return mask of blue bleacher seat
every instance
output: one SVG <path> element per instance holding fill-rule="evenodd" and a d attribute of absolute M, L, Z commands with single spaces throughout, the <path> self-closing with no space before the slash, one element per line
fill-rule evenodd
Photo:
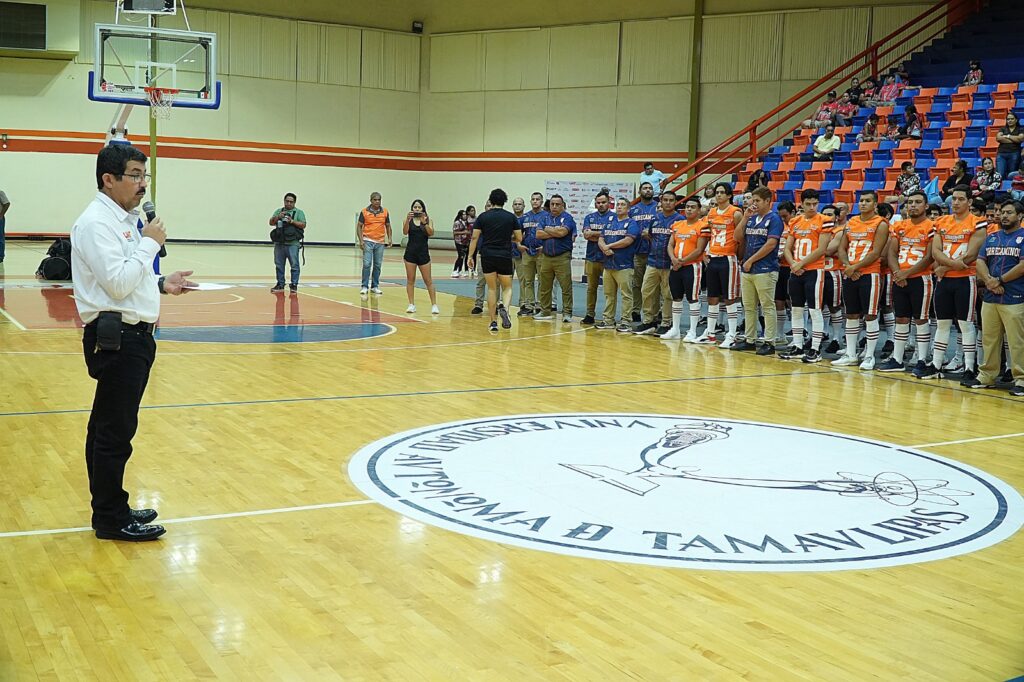
<path fill-rule="evenodd" d="M 986 108 L 981 110 L 969 110 L 968 115 L 969 119 L 973 125 L 990 125 L 991 123 L 989 116 L 989 112 Z"/>
<path fill-rule="evenodd" d="M 802 183 L 804 180 L 804 171 L 798 170 L 792 170 L 794 171 L 789 171 L 787 180 L 791 182 L 797 182 Z"/>
<path fill-rule="evenodd" d="M 925 119 L 930 125 L 929 127 L 935 127 L 931 124 L 933 124 L 937 122 L 946 121 L 945 112 L 938 112 L 932 111 L 925 115 Z"/>
<path fill-rule="evenodd" d="M 783 187 L 783 191 L 790 190 L 800 190 L 803 184 L 802 180 L 798 181 L 786 181 Z"/>
<path fill-rule="evenodd" d="M 933 158 L 929 159 L 918 159 L 915 163 L 915 167 L 919 172 L 924 169 L 934 168 L 937 164 L 937 160 Z"/>
<path fill-rule="evenodd" d="M 901 110 L 907 106 L 913 104 L 913 96 L 909 96 L 905 94 L 901 96 L 896 98 L 895 103 L 897 110 Z"/>
<path fill-rule="evenodd" d="M 863 129 L 864 125 L 852 125 L 851 128 L 852 128 L 851 133 L 855 135 L 860 133 Z"/>
<path fill-rule="evenodd" d="M 1000 186 L 1000 191 L 1009 191 L 1012 187 L 1012 180 L 1004 180 Z"/>
<path fill-rule="evenodd" d="M 976 92 L 982 94 L 995 92 L 998 86 L 995 84 L 982 84 L 978 86 Z"/>
<path fill-rule="evenodd" d="M 941 141 L 943 136 L 941 128 L 931 127 L 922 130 L 922 142 L 929 141 Z"/>
<path fill-rule="evenodd" d="M 919 148 L 914 150 L 916 160 L 919 161 L 923 159 L 934 159 L 934 153 L 932 149 Z"/>
<path fill-rule="evenodd" d="M 899 142 L 892 140 L 884 139 L 879 141 L 878 150 L 881 151 L 885 151 L 895 149 L 899 147 Z M 877 153 L 874 157 L 877 158 Z"/>
<path fill-rule="evenodd" d="M 959 92 L 957 87 L 938 87 L 937 97 L 948 97 Z"/>
<path fill-rule="evenodd" d="M 819 192 L 819 205 L 824 206 L 833 202 L 833 194 L 832 190 L 822 188 Z"/>
<path fill-rule="evenodd" d="M 945 101 L 933 101 L 930 109 L 930 113 L 944 113 L 950 111 L 952 107 L 951 102 L 947 97 Z"/>
<path fill-rule="evenodd" d="M 776 164 L 782 161 L 782 154 L 773 154 L 769 153 L 771 154 L 766 155 L 766 162 L 775 162 Z M 776 166 L 777 169 L 777 164 Z"/>
<path fill-rule="evenodd" d="M 941 147 L 941 140 L 931 139 L 929 140 L 922 140 L 921 144 L 918 149 L 925 151 L 930 151 Z"/>
<path fill-rule="evenodd" d="M 876 191 L 882 189 L 885 184 L 881 181 L 868 181 L 866 179 L 862 187 L 863 191 L 872 190 Z"/>
<path fill-rule="evenodd" d="M 856 145 L 856 134 L 851 132 L 852 133 L 847 133 L 843 135 L 843 146 L 850 144 Z"/>
<path fill-rule="evenodd" d="M 787 201 L 794 201 L 794 192 L 790 190 L 783 189 L 776 192 L 776 198 L 779 203 Z"/>
<path fill-rule="evenodd" d="M 849 121 L 854 125 L 861 126 L 865 125 L 869 117 L 867 116 L 854 115 Z"/>
<path fill-rule="evenodd" d="M 841 150 L 833 153 L 833 161 L 849 161 L 852 159 L 851 152 L 853 150 Z M 854 149 L 856 149 L 858 145 L 854 145 Z"/>
<path fill-rule="evenodd" d="M 795 164 L 794 170 L 799 171 L 805 171 L 812 170 L 813 166 L 811 161 L 805 161 L 801 160 Z"/>
<path fill-rule="evenodd" d="M 872 161 L 884 161 L 891 162 L 892 158 L 892 152 L 889 150 L 892 148 L 884 149 L 880 145 L 878 149 L 874 150 L 872 154 Z M 886 141 L 891 143 L 893 141 Z"/>
<path fill-rule="evenodd" d="M 987 125 L 973 125 L 965 128 L 965 136 L 987 136 Z"/>
<path fill-rule="evenodd" d="M 838 180 L 828 180 L 824 181 L 821 185 L 821 190 L 835 190 L 840 188 L 842 184 L 842 180 L 840 179 Z"/>
<path fill-rule="evenodd" d="M 902 91 L 903 96 L 912 98 L 916 96 L 920 93 L 920 88 L 915 87 L 913 88 L 908 88 Z"/>
<path fill-rule="evenodd" d="M 972 104 L 972 110 L 989 110 L 993 105 L 992 97 L 976 95 Z"/>
<path fill-rule="evenodd" d="M 852 165 L 852 160 L 849 158 L 842 158 L 844 159 L 835 158 L 840 154 L 838 153 L 834 155 L 832 166 L 832 170 L 842 170 L 849 169 Z"/>
<path fill-rule="evenodd" d="M 859 149 L 859 144 L 855 142 L 844 142 L 841 146 L 839 151 L 846 153 Z"/>
<path fill-rule="evenodd" d="M 865 171 L 865 181 L 874 182 L 884 182 L 885 178 L 885 170 L 880 168 L 870 168 Z"/>
<path fill-rule="evenodd" d="M 874 108 L 870 107 L 860 107 L 854 117 L 862 117 L 867 118 L 870 114 L 874 113 Z"/>
<path fill-rule="evenodd" d="M 960 149 L 962 156 L 966 150 L 974 152 L 980 147 L 986 146 L 986 138 L 978 136 L 966 136 Z"/>
<path fill-rule="evenodd" d="M 771 172 L 777 170 L 779 164 L 779 160 L 767 160 L 762 163 L 762 168 L 766 171 Z"/>
<path fill-rule="evenodd" d="M 893 163 L 891 159 L 884 159 L 880 160 L 873 160 L 869 168 L 874 169 L 884 169 L 892 167 Z"/>
<path fill-rule="evenodd" d="M 771 148 L 770 154 L 774 154 L 781 155 L 789 152 L 790 148 L 787 146 L 776 146 Z"/>

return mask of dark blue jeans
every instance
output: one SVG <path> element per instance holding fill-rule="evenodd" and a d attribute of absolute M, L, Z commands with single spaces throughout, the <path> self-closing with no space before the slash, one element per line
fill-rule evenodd
<path fill-rule="evenodd" d="M 1001 153 L 997 154 L 996 163 L 996 169 L 1003 179 L 1008 179 L 1010 174 L 1018 171 L 1021 159 L 1021 151 L 1009 153 Z"/>
<path fill-rule="evenodd" d="M 297 287 L 299 280 L 300 273 L 299 250 L 299 244 L 297 242 L 292 244 L 274 243 L 274 257 L 276 272 L 276 285 L 283 288 L 285 281 L 285 261 L 287 260 L 290 266 L 291 282 L 291 286 Z"/>
<path fill-rule="evenodd" d="M 0 217 L 0 262 L 4 261 L 5 253 L 5 227 L 6 217 Z"/>

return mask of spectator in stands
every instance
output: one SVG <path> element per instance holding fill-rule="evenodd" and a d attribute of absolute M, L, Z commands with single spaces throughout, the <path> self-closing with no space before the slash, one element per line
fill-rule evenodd
<path fill-rule="evenodd" d="M 886 139 L 894 141 L 900 139 L 900 130 L 899 117 L 895 114 L 890 114 L 887 118 L 887 127 L 882 137 Z"/>
<path fill-rule="evenodd" d="M 902 204 L 909 195 L 911 193 L 921 189 L 921 181 L 920 177 L 916 172 L 912 162 L 906 161 L 901 164 L 901 175 L 897 178 L 895 189 L 897 193 L 886 198 L 886 203 L 898 205 Z"/>
<path fill-rule="evenodd" d="M 838 104 L 835 90 L 827 94 L 826 101 L 821 104 L 813 116 L 802 123 L 803 128 L 817 129 L 834 122 L 834 116 Z"/>
<path fill-rule="evenodd" d="M 758 187 L 768 187 L 768 183 L 770 182 L 770 174 L 762 168 L 759 168 L 752 173 L 748 181 L 745 191 L 749 193 Z M 712 193 L 711 201 L 714 202 L 714 197 Z"/>
<path fill-rule="evenodd" d="M 990 226 L 992 226 L 998 223 L 999 206 L 995 202 L 991 202 L 986 205 L 986 208 L 984 214 Z"/>
<path fill-rule="evenodd" d="M 863 96 L 863 89 L 860 85 L 860 78 L 853 77 L 851 83 L 851 87 L 846 90 L 845 94 L 849 96 L 852 99 L 856 99 L 859 101 Z"/>
<path fill-rule="evenodd" d="M 704 189 L 702 196 L 700 199 L 702 215 L 706 215 L 709 211 L 711 206 L 715 205 L 715 193 L 714 186 L 710 185 Z M 760 168 L 754 173 L 762 172 Z"/>
<path fill-rule="evenodd" d="M 832 161 L 834 152 L 839 150 L 841 146 L 841 139 L 834 134 L 834 125 L 828 125 L 825 129 L 825 133 L 816 139 L 813 146 L 814 161 Z"/>
<path fill-rule="evenodd" d="M 638 182 L 638 187 L 645 182 L 651 183 L 656 196 L 660 195 L 663 183 L 668 176 L 659 170 L 655 169 L 653 162 L 646 162 L 643 167 L 643 171 L 640 175 Z"/>
<path fill-rule="evenodd" d="M 1017 114 L 1010 110 L 1006 117 L 1006 124 L 997 132 L 996 140 L 998 144 L 996 164 L 996 170 L 1004 178 L 1009 178 L 1011 174 L 1016 172 L 1021 163 L 1021 146 L 1024 141 L 1024 130 L 1021 126 Z"/>
<path fill-rule="evenodd" d="M 1024 173 L 1016 172 L 1010 175 L 1012 184 L 1009 193 L 1012 198 L 1017 201 L 1024 201 Z"/>
<path fill-rule="evenodd" d="M 930 204 L 927 208 L 926 214 L 928 219 L 934 221 L 939 219 L 944 213 L 943 207 L 938 204 Z"/>
<path fill-rule="evenodd" d="M 1002 183 L 1002 175 L 996 171 L 995 164 L 991 158 L 985 158 L 977 172 L 975 177 L 971 184 L 972 195 L 983 200 L 986 204 L 995 200 L 996 194 Z"/>
<path fill-rule="evenodd" d="M 985 216 L 986 214 L 988 204 L 983 199 L 977 198 L 972 199 L 970 211 L 974 216 L 979 217 Z"/>
<path fill-rule="evenodd" d="M 905 87 L 909 84 L 910 77 L 907 68 L 908 62 L 903 61 L 893 72 L 896 82 Z"/>
<path fill-rule="evenodd" d="M 984 76 L 980 61 L 975 60 L 971 60 L 969 63 L 969 68 L 961 84 L 961 85 L 974 86 L 984 82 Z"/>
<path fill-rule="evenodd" d="M 894 75 L 890 75 L 885 79 L 885 83 L 880 87 L 872 100 L 867 104 L 871 106 L 894 106 L 896 100 L 903 88 L 902 84 L 897 83 Z"/>
<path fill-rule="evenodd" d="M 745 209 L 751 206 L 752 194 L 752 189 L 751 191 L 747 191 L 742 194 L 738 195 L 734 198 L 734 203 L 739 207 Z"/>
<path fill-rule="evenodd" d="M 954 164 L 950 175 L 943 184 L 940 190 L 940 195 L 944 201 L 946 206 L 946 213 L 950 212 L 952 205 L 952 192 L 955 187 L 959 185 L 970 185 L 974 178 L 968 171 L 967 163 L 963 160 L 958 160 Z"/>
<path fill-rule="evenodd" d="M 866 104 L 868 101 L 873 100 L 876 94 L 877 90 L 875 79 L 869 76 L 870 77 L 865 78 L 861 86 L 861 93 L 859 98 L 862 104 Z"/>
<path fill-rule="evenodd" d="M 859 98 L 853 98 L 848 93 L 844 93 L 840 99 L 835 111 L 834 122 L 835 126 L 846 126 L 853 117 L 857 114 L 860 107 Z"/>
<path fill-rule="evenodd" d="M 867 121 L 856 139 L 858 143 L 878 141 L 880 134 L 878 128 L 879 116 L 873 112 L 869 116 Z"/>
<path fill-rule="evenodd" d="M 922 134 L 921 131 L 923 127 L 915 106 L 911 104 L 906 106 L 904 110 L 904 119 L 899 130 L 899 139 L 920 139 Z"/>

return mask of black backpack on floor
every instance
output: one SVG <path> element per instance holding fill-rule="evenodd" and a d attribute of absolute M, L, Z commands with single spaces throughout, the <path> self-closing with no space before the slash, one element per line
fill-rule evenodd
<path fill-rule="evenodd" d="M 70 280 L 72 276 L 71 257 L 72 248 L 70 238 L 58 238 L 52 243 L 47 252 L 47 256 L 42 260 L 36 272 L 38 278 L 49 281 Z"/>

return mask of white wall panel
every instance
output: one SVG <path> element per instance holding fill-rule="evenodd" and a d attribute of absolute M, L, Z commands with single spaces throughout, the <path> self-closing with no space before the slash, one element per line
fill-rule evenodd
<path fill-rule="evenodd" d="M 369 88 L 418 92 L 420 76 L 419 62 L 420 54 L 420 37 L 416 36 L 369 30 L 364 30 L 362 38 L 362 56 L 361 85 Z"/>
<path fill-rule="evenodd" d="M 556 88 L 613 85 L 617 84 L 619 33 L 620 23 L 559 27 L 551 29 L 549 87 Z"/>
<path fill-rule="evenodd" d="M 705 20 L 701 74 L 701 82 L 708 83 L 761 82 L 779 80 L 783 34 L 783 16 L 778 13 L 717 16 L 709 17 Z"/>
<path fill-rule="evenodd" d="M 261 78 L 294 81 L 296 77 L 296 52 L 297 22 L 290 20 L 265 17 L 260 17 L 260 45 L 262 49 L 259 74 Z"/>
<path fill-rule="evenodd" d="M 819 79 L 868 47 L 868 31 L 871 11 L 866 8 L 844 8 L 801 12 L 789 12 L 784 14 L 784 26 L 782 72 L 782 79 Z M 855 67 L 847 72 L 855 73 Z"/>
<path fill-rule="evenodd" d="M 261 45 L 260 17 L 238 14 L 229 14 L 229 20 L 232 39 L 229 46 L 229 72 L 233 75 L 252 77 L 261 77 L 261 59 L 263 52 Z"/>
<path fill-rule="evenodd" d="M 472 93 L 423 93 L 420 105 L 420 148 L 427 151 L 434 150 L 471 151 L 483 149 L 484 127 L 484 92 Z"/>
<path fill-rule="evenodd" d="M 691 87 L 687 84 L 669 84 L 667 85 L 619 86 L 618 91 L 615 128 L 616 132 L 616 148 L 625 151 L 654 150 L 669 151 L 681 151 L 687 149 Z"/>
<path fill-rule="evenodd" d="M 523 90 L 546 89 L 548 85 L 550 37 L 551 31 L 547 29 L 489 33 L 484 35 L 485 64 L 484 86 L 486 90 Z"/>
<path fill-rule="evenodd" d="M 431 37 L 430 42 L 430 90 L 434 93 L 479 91 L 484 89 L 484 35 L 477 33 Z"/>
<path fill-rule="evenodd" d="M 622 39 L 620 73 L 620 84 L 625 85 L 640 85 L 690 82 L 693 22 L 692 18 L 651 21 L 623 22 L 622 27 Z"/>
<path fill-rule="evenodd" d="M 484 151 L 541 151 L 547 148 L 548 92 L 544 90 L 531 90 L 522 92 L 498 91 L 484 93 L 485 103 L 484 134 Z"/>
<path fill-rule="evenodd" d="M 615 148 L 615 128 L 617 88 L 613 87 L 581 88 L 553 89 L 548 92 L 548 107 L 547 150 L 606 150 Z"/>
<path fill-rule="evenodd" d="M 871 8 L 871 30 L 870 43 L 880 40 L 921 14 L 929 8 L 929 4 L 902 5 L 878 7 Z M 896 44 L 901 44 L 907 40 L 909 48 L 921 43 L 920 38 L 913 40 L 913 36 L 919 31 L 912 29 L 898 33 L 896 37 L 883 44 L 882 51 Z M 942 24 L 941 20 L 924 29 L 925 35 L 936 32 Z M 893 62 L 896 51 L 882 58 L 882 66 Z M 922 26 L 941 12 L 937 11 L 924 22 L 920 22 Z M 928 41 L 922 46 L 926 46 L 933 41 Z"/>

